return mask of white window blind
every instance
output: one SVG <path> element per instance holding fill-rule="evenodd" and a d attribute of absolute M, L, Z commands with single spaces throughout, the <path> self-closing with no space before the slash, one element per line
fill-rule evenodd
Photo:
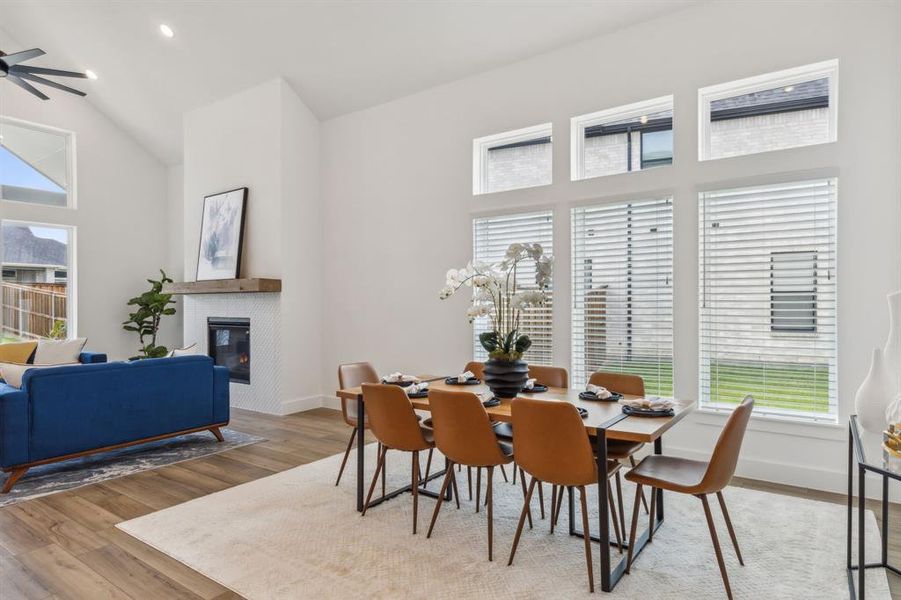
<path fill-rule="evenodd" d="M 757 413 L 834 422 L 837 417 L 836 386 L 836 179 L 825 179 L 701 193 L 700 200 L 700 373 L 701 403 L 704 408 L 729 410 L 747 394 L 755 396 Z"/>
<path fill-rule="evenodd" d="M 673 332 L 672 325 L 672 198 L 657 199 L 588 207 L 574 208 L 572 212 L 572 280 L 573 284 L 572 353 L 573 385 L 583 387 L 593 371 L 612 371 L 642 375 L 647 394 L 672 395 Z"/>
<path fill-rule="evenodd" d="M 511 243 L 540 243 L 546 254 L 553 254 L 553 215 L 551 210 L 531 213 L 515 214 L 473 219 L 473 255 L 475 260 L 494 263 L 502 260 Z M 521 332 L 529 335 L 533 343 L 523 358 L 529 363 L 550 366 L 553 362 L 552 332 L 553 297 L 552 284 L 548 290 L 548 303 L 543 307 L 532 307 L 523 312 L 521 320 Z M 517 288 L 522 290 L 536 289 L 534 264 L 524 261 L 517 266 L 516 278 Z M 474 359 L 484 361 L 489 357 L 479 341 L 479 335 L 489 329 L 490 323 L 486 317 L 474 321 Z"/>

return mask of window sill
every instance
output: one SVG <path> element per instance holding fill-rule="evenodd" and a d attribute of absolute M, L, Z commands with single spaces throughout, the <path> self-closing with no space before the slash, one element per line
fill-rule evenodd
<path fill-rule="evenodd" d="M 846 426 L 839 421 L 831 422 L 823 421 L 817 422 L 777 416 L 752 414 L 748 427 L 749 431 L 758 431 L 767 433 L 787 435 L 832 441 L 845 441 L 847 434 Z M 721 428 L 731 413 L 708 409 L 700 408 L 695 411 L 695 419 L 699 424 Z"/>

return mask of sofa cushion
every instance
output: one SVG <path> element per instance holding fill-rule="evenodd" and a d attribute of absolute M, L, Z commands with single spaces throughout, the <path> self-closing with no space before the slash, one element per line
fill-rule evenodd
<path fill-rule="evenodd" d="M 39 340 L 33 363 L 39 365 L 65 364 L 78 362 L 80 354 L 86 343 L 86 338 L 78 338 L 69 340 Z"/>
<path fill-rule="evenodd" d="M 0 363 L 18 363 L 22 364 L 27 363 L 38 345 L 38 341 L 28 341 L 26 342 L 16 342 L 0 344 Z"/>
<path fill-rule="evenodd" d="M 18 389 L 22 387 L 22 381 L 26 371 L 49 368 L 74 364 L 80 364 L 79 363 L 64 363 L 52 365 L 41 365 L 14 363 L 0 363 L 0 376 L 5 383 L 11 387 Z"/>

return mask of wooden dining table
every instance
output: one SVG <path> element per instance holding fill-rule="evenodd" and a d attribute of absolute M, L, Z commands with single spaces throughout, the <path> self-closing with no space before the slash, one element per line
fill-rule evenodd
<path fill-rule="evenodd" d="M 536 393 L 521 392 L 520 396 L 568 402 L 588 412 L 583 419 L 587 434 L 594 436 L 598 478 L 598 507 L 599 535 L 591 535 L 591 540 L 600 541 L 600 560 L 601 590 L 611 592 L 626 571 L 628 554 L 624 551 L 616 566 L 611 566 L 611 547 L 617 543 L 610 539 L 609 502 L 606 480 L 607 439 L 654 443 L 654 454 L 662 454 L 662 436 L 695 408 L 695 401 L 674 399 L 674 415 L 669 417 L 637 417 L 624 414 L 620 403 L 607 401 L 587 401 L 579 398 L 579 390 L 549 387 L 546 392 Z M 337 397 L 357 402 L 357 510 L 362 512 L 364 503 L 365 451 L 364 435 L 365 431 L 365 404 L 361 387 L 337 390 Z M 488 387 L 484 385 L 453 385 L 445 382 L 446 377 L 419 375 L 420 380 L 429 382 L 430 389 L 472 392 L 490 398 Z M 511 408 L 513 399 L 501 399 L 499 405 L 486 407 L 486 412 L 493 421 L 512 422 Z M 634 544 L 633 554 L 637 556 L 651 538 L 651 527 L 647 527 L 633 540 L 625 540 L 625 549 Z M 664 523 L 664 490 L 656 489 L 654 531 Z M 585 534 L 575 528 L 573 493 L 569 489 L 569 534 L 581 537 Z M 421 411 L 430 411 L 429 402 L 427 398 L 411 398 L 413 409 Z M 371 504 L 384 501 L 410 490 L 409 486 L 392 491 Z M 438 471 L 422 482 L 423 487 L 430 480 L 442 476 L 445 471 Z M 627 400 L 636 396 L 624 395 Z M 452 494 L 450 485 L 446 494 Z"/>

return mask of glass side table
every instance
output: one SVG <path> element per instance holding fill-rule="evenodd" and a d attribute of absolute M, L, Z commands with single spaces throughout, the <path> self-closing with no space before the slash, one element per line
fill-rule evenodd
<path fill-rule="evenodd" d="M 847 575 L 851 600 L 865 600 L 865 573 L 868 568 L 884 568 L 900 576 L 901 570 L 888 563 L 887 549 L 888 531 L 888 488 L 890 479 L 901 480 L 901 459 L 892 455 L 883 449 L 879 457 L 867 457 L 863 447 L 857 415 L 851 415 L 849 424 L 848 477 L 847 526 Z M 881 512 L 881 562 L 865 563 L 865 519 L 866 509 L 865 476 L 868 471 L 882 477 Z M 855 459 L 857 464 L 858 480 L 858 551 L 857 564 L 852 564 L 852 548 L 854 485 L 853 484 Z M 859 572 L 857 589 L 855 590 L 853 576 L 854 570 Z"/>

